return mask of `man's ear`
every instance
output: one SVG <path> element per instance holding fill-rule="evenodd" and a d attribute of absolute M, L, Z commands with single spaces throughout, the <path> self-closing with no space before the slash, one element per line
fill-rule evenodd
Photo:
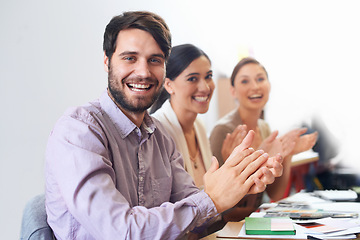
<path fill-rule="evenodd" d="M 109 59 L 104 50 L 104 69 L 108 74 L 109 70 Z"/>
<path fill-rule="evenodd" d="M 172 87 L 172 82 L 169 78 L 165 78 L 164 87 L 166 90 L 170 95 L 174 93 L 174 91 Z"/>

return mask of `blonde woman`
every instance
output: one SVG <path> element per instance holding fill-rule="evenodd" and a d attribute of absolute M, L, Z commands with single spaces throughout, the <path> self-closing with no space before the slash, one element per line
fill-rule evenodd
<path fill-rule="evenodd" d="M 219 120 L 211 132 L 210 138 L 211 148 L 213 153 L 222 164 L 235 146 L 234 142 L 240 142 L 247 131 L 252 130 L 255 132 L 255 138 L 252 144 L 253 149 L 263 149 L 271 155 L 275 153 L 280 152 L 284 158 L 283 165 L 283 173 L 281 177 L 276 178 L 275 182 L 267 187 L 266 191 L 270 198 L 275 201 L 280 200 L 284 195 L 289 180 L 292 155 L 304 151 L 311 149 L 315 143 L 317 138 L 317 133 L 307 134 L 303 135 L 307 129 L 305 128 L 295 129 L 278 138 L 278 131 L 271 132 L 270 127 L 261 117 L 264 108 L 269 98 L 270 88 L 271 88 L 266 69 L 256 60 L 252 58 L 243 58 L 235 67 L 231 76 L 231 95 L 238 100 L 238 107 Z M 257 201 L 253 200 L 246 205 L 252 205 L 255 209 L 260 202 L 262 194 L 258 194 Z"/>

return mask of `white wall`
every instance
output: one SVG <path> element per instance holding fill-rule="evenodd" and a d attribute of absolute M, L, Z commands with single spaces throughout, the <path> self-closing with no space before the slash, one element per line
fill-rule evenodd
<path fill-rule="evenodd" d="M 163 0 L 151 1 L 95 1 L 83 0 L 75 1 L 15 0 L 0 2 L 0 102 L 1 106 L 0 171 L 1 200 L 0 211 L 1 239 L 18 239 L 23 206 L 31 197 L 44 191 L 44 153 L 48 134 L 57 119 L 67 107 L 81 104 L 98 97 L 105 88 L 107 80 L 102 64 L 102 37 L 105 26 L 111 17 L 127 10 L 150 10 L 158 13 L 166 20 L 172 32 L 174 45 L 190 42 L 204 49 L 212 60 L 215 73 L 229 76 L 239 57 L 239 52 L 244 46 L 252 49 L 253 53 L 268 69 L 272 86 L 272 95 L 267 107 L 267 117 L 273 129 L 285 130 L 318 113 L 324 118 L 326 123 L 341 141 L 349 162 L 360 161 L 355 151 L 360 133 L 356 125 L 359 120 L 358 97 L 360 38 L 358 32 L 360 19 L 356 1 L 252 1 L 226 0 L 213 2 L 202 0 L 195 1 L 185 0 L 175 2 Z M 209 130 L 216 120 L 216 102 L 214 101 L 208 114 L 204 116 Z"/>

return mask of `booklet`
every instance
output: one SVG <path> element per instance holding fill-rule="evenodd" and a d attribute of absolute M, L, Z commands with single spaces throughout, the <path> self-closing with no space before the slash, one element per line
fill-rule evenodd
<path fill-rule="evenodd" d="M 293 223 L 291 219 L 287 217 L 281 218 L 266 218 L 250 217 L 246 217 L 245 220 L 245 230 L 246 234 L 251 235 L 295 235 L 296 233 Z"/>

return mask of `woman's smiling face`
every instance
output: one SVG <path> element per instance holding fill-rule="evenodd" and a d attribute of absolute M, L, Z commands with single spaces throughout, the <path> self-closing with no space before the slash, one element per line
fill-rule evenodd
<path fill-rule="evenodd" d="M 170 101 L 173 107 L 178 108 L 182 108 L 182 110 L 188 111 L 196 113 L 205 113 L 208 111 L 209 105 L 215 86 L 212 76 L 213 74 L 210 61 L 204 56 L 201 56 L 196 59 L 177 77 L 172 81 L 166 78 L 165 84 L 166 90 L 170 93 L 171 97 Z"/>
<path fill-rule="evenodd" d="M 258 64 L 254 63 L 249 63 L 241 67 L 241 68 L 236 75 L 234 81 L 234 85 L 231 89 L 232 95 L 238 100 L 241 107 L 251 110 L 262 110 L 267 102 L 269 98 L 270 88 L 270 84 L 266 73 L 262 66 Z"/>

